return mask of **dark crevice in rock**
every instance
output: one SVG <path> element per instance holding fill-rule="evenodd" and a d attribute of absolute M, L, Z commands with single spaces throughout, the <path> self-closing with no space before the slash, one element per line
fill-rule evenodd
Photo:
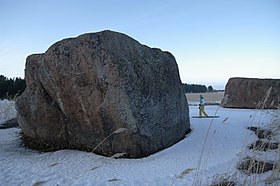
<path fill-rule="evenodd" d="M 59 104 L 58 102 L 53 99 L 47 91 L 45 87 L 44 87 L 41 82 L 40 86 L 41 85 L 43 91 L 44 97 L 48 105 L 54 107 L 60 114 L 65 122 L 64 123 L 64 132 L 65 136 L 64 136 L 67 141 L 69 141 L 69 129 L 68 127 L 69 121 Z M 49 148 L 48 143 L 42 142 L 40 142 L 41 145 L 47 149 Z M 34 142 L 33 141 L 34 140 L 24 140 L 27 141 L 32 141 L 31 145 L 32 146 L 34 146 L 33 143 L 36 144 L 38 143 Z M 58 145 L 50 145 L 51 147 L 55 149 L 60 149 L 56 147 Z M 69 146 L 69 144 L 66 145 Z"/>
<path fill-rule="evenodd" d="M 53 100 L 51 96 L 49 94 L 45 88 L 42 84 L 41 82 L 40 85 L 42 89 L 42 95 L 45 99 L 47 104 L 50 105 L 54 104 L 53 103 Z"/>

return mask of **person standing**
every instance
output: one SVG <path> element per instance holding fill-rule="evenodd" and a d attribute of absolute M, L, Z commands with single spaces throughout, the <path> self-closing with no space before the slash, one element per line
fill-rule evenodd
<path fill-rule="evenodd" d="M 207 113 L 204 111 L 205 106 L 205 102 L 203 97 L 204 96 L 200 95 L 200 99 L 199 110 L 199 116 L 201 119 L 202 115 L 203 112 L 204 117 L 208 117 Z"/>

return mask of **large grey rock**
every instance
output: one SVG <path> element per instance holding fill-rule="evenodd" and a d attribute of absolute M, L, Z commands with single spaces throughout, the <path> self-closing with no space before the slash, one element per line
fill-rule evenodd
<path fill-rule="evenodd" d="M 239 108 L 273 108 L 271 109 L 279 108 L 280 94 L 280 79 L 267 79 L 245 78 L 230 78 L 226 86 L 224 97 L 221 103 L 222 107 Z"/>
<path fill-rule="evenodd" d="M 25 137 L 41 144 L 49 144 L 61 148 L 70 148 L 90 150 L 103 155 L 110 156 L 116 153 L 126 153 L 126 157 L 144 157 L 167 147 L 181 140 L 190 129 L 188 105 L 182 89 L 177 64 L 171 53 L 154 48 L 150 48 L 123 34 L 110 31 L 104 31 L 97 33 L 84 34 L 76 38 L 66 39 L 58 42 L 53 45 L 43 54 L 32 55 L 27 58 L 25 74 L 27 85 L 25 92 L 16 100 L 16 108 L 18 112 L 18 121 Z M 108 138 L 102 144 L 98 146 L 107 136 Z M 124 131 L 119 128 L 128 129 Z M 114 133 L 117 129 L 121 130 Z"/>

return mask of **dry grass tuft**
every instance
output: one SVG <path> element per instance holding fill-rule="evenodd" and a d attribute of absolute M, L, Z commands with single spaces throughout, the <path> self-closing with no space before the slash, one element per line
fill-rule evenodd
<path fill-rule="evenodd" d="M 124 157 L 126 154 L 127 153 L 117 153 L 112 156 L 111 157 L 111 158 L 115 158 L 115 159 Z"/>
<path fill-rule="evenodd" d="M 31 186 L 41 186 L 47 182 L 48 181 L 40 181 L 35 183 Z"/>
<path fill-rule="evenodd" d="M 116 130 L 112 133 L 116 134 L 121 133 L 125 131 L 127 131 L 127 129 L 125 128 L 120 128 Z"/>
<path fill-rule="evenodd" d="M 260 174 L 274 169 L 276 166 L 275 164 L 263 161 L 259 161 L 249 157 L 247 157 L 237 165 L 237 169 L 243 172 L 244 173 L 249 175 L 254 174 Z"/>
<path fill-rule="evenodd" d="M 180 175 L 176 178 L 178 178 L 182 179 L 184 176 L 188 174 L 194 170 L 196 169 L 193 168 L 189 168 L 180 173 Z"/>
<path fill-rule="evenodd" d="M 224 174 L 220 175 L 218 174 L 214 176 L 211 184 L 209 185 L 212 186 L 235 186 L 236 184 L 233 178 L 231 178 L 233 177 L 227 174 Z"/>
<path fill-rule="evenodd" d="M 249 130 L 254 131 L 258 138 L 263 139 L 271 139 L 271 136 L 272 132 L 270 130 L 266 129 L 262 129 L 258 127 L 248 127 Z"/>
<path fill-rule="evenodd" d="M 113 182 L 120 181 L 122 179 L 114 178 L 107 181 L 109 182 Z"/>
<path fill-rule="evenodd" d="M 278 149 L 279 145 L 279 142 L 272 142 L 268 141 L 268 142 L 262 140 L 258 140 L 256 141 L 252 144 L 249 147 L 249 149 L 261 151 L 267 151 L 268 149 L 273 150 Z"/>
<path fill-rule="evenodd" d="M 118 134 L 126 131 L 128 130 L 125 128 L 120 128 L 114 131 L 104 139 L 94 148 L 93 149 L 91 152 L 93 153 L 97 148 L 109 138 L 114 134 Z"/>

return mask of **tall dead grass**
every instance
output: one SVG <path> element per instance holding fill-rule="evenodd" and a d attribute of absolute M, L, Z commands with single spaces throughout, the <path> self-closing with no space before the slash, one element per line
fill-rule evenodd
<path fill-rule="evenodd" d="M 272 113 L 272 118 L 267 127 L 262 125 L 262 120 L 264 116 L 268 117 L 267 116 L 264 109 L 267 104 L 268 99 L 272 90 L 271 86 L 267 91 L 262 100 L 258 103 L 256 113 L 251 117 L 251 121 L 248 127 L 248 129 L 254 132 L 257 138 L 253 144 L 244 143 L 244 147 L 242 154 L 238 163 L 237 164 L 237 168 L 241 174 L 239 179 L 238 177 L 239 182 L 243 185 L 258 185 L 260 180 L 263 173 L 269 172 L 269 176 L 265 177 L 264 184 L 272 184 L 280 180 L 279 168 L 280 162 L 280 148 L 279 144 L 280 136 L 280 110 L 270 110 Z M 276 151 L 276 155 L 273 160 L 269 158 L 267 153 L 271 153 Z M 256 118 L 256 114 L 259 110 L 261 113 L 259 118 Z M 253 122 L 257 124 L 256 126 L 252 126 Z"/>
<path fill-rule="evenodd" d="M 241 153 L 240 160 L 236 166 L 237 169 L 235 173 L 231 175 L 227 174 L 227 173 L 215 175 L 212 179 L 211 186 L 222 186 L 245 185 L 258 185 L 259 177 L 262 173 L 270 171 L 270 175 L 265 178 L 264 183 L 269 184 L 279 183 L 280 177 L 280 147 L 279 143 L 280 137 L 280 110 L 273 110 L 273 115 L 272 120 L 269 124 L 270 132 L 264 132 L 263 130 L 261 135 L 259 128 L 261 127 L 263 118 L 261 118 L 265 114 L 260 114 L 260 118 L 255 117 L 259 111 L 264 112 L 265 105 L 267 104 L 268 98 L 270 96 L 271 88 L 269 88 L 263 98 L 258 104 L 256 112 L 250 117 L 251 121 L 247 124 L 250 127 L 257 122 L 257 128 L 256 135 L 257 137 L 264 136 L 265 140 L 275 140 L 271 143 L 268 143 L 273 145 L 267 145 L 267 143 L 253 143 L 250 150 L 246 139 L 244 142 L 244 147 Z M 198 164 L 195 175 L 194 180 L 192 185 L 202 185 L 201 176 L 201 164 L 205 159 L 204 155 L 205 147 L 209 132 L 213 122 L 214 118 L 213 118 L 208 128 L 204 141 Z M 266 159 L 259 159 L 260 149 L 264 149 L 269 148 L 277 152 L 275 157 L 273 161 Z M 190 94 L 186 97 L 191 101 L 198 100 L 199 94 Z M 213 94 L 210 95 L 204 94 L 205 99 L 212 100 L 211 97 Z M 247 151 L 252 150 L 250 158 L 247 155 Z M 278 147 L 274 148 L 277 143 Z M 217 98 L 214 99 L 217 101 Z"/>
<path fill-rule="evenodd" d="M 205 138 L 203 142 L 203 144 L 199 159 L 195 174 L 193 184 L 194 186 L 199 185 L 200 185 L 201 181 L 200 179 L 201 175 L 201 171 L 202 169 L 201 165 L 204 159 L 204 158 L 207 159 L 204 156 L 205 151 L 206 143 L 208 139 L 209 133 L 210 135 L 210 130 L 212 126 L 213 122 L 215 118 L 212 118 L 210 122 L 210 125 L 208 127 Z M 214 116 L 216 116 L 219 109 L 219 107 L 215 110 Z"/>

